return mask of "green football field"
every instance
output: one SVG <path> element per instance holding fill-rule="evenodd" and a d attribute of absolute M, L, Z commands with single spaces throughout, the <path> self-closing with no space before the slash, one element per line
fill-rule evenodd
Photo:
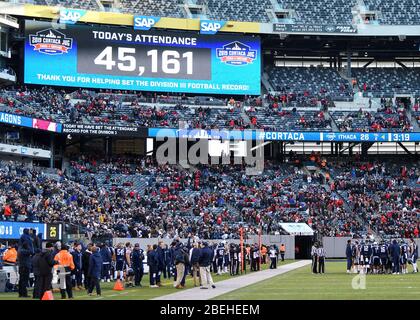
<path fill-rule="evenodd" d="M 241 300 L 245 299 L 254 300 L 303 300 L 310 299 L 333 300 L 356 300 L 377 299 L 381 300 L 402 299 L 420 299 L 420 273 L 412 274 L 412 267 L 408 266 L 410 274 L 400 275 L 381 275 L 377 274 L 365 276 L 365 280 L 355 274 L 346 274 L 346 262 L 326 261 L 326 274 L 312 274 L 309 266 L 298 269 L 255 284 L 217 297 L 215 300 Z M 351 285 L 354 284 L 355 288 Z"/>
<path fill-rule="evenodd" d="M 299 300 L 312 299 L 333 300 L 396 299 L 420 299 L 420 273 L 399 275 L 368 275 L 364 278 L 359 277 L 355 274 L 346 274 L 345 262 L 327 261 L 325 274 L 311 274 L 310 265 L 257 283 L 217 297 L 214 300 Z M 162 288 L 152 288 L 148 287 L 149 277 L 145 275 L 142 281 L 143 287 L 128 288 L 123 291 L 116 291 L 112 290 L 114 283 L 101 283 L 102 291 L 101 297 L 87 295 L 85 291 L 73 291 L 75 300 L 139 300 L 150 299 L 160 296 L 183 291 L 173 288 L 173 281 L 164 280 Z M 0 300 L 32 300 L 30 299 L 19 299 L 16 293 L 0 293 Z M 229 274 L 212 276 L 216 283 L 230 278 Z M 193 279 L 188 275 L 186 282 L 186 289 L 193 287 Z M 61 295 L 55 292 L 54 297 L 58 301 Z M 294 261 L 290 260 L 279 264 L 283 265 Z M 269 265 L 262 265 L 262 269 L 267 269 Z M 411 265 L 408 269 L 411 273 Z M 33 293 L 29 288 L 29 294 Z"/>
<path fill-rule="evenodd" d="M 137 300 L 152 299 L 156 297 L 174 293 L 184 290 L 182 289 L 175 289 L 173 286 L 173 280 L 166 280 L 162 278 L 163 287 L 157 288 L 149 288 L 149 277 L 146 273 L 141 282 L 144 287 L 128 288 L 123 291 L 116 291 L 112 290 L 115 283 L 114 282 L 108 283 L 101 283 L 102 294 L 100 298 L 96 296 L 96 291 L 94 290 L 94 296 L 88 296 L 86 291 L 73 291 L 74 299 L 79 300 Z M 29 298 L 18 298 L 18 292 L 14 293 L 0 293 L 0 300 L 32 300 Z M 214 282 L 217 282 L 231 278 L 229 274 L 216 275 L 212 274 Z M 194 287 L 193 280 L 189 275 L 186 279 L 186 289 Z M 62 296 L 58 293 L 54 293 L 54 300 L 60 300 Z M 279 262 L 279 266 L 293 262 L 294 260 L 287 260 L 283 262 Z M 269 264 L 263 264 L 262 267 L 263 270 L 268 268 Z M 28 289 L 29 296 L 32 294 L 32 290 Z"/>

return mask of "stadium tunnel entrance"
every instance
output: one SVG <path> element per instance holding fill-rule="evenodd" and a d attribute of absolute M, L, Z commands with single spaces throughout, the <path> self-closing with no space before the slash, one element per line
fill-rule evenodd
<path fill-rule="evenodd" d="M 313 236 L 295 236 L 295 259 L 311 259 L 311 247 L 313 243 Z"/>

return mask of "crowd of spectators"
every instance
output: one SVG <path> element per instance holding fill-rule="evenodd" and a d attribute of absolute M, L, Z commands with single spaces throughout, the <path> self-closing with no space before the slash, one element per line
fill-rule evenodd
<path fill-rule="evenodd" d="M 393 102 L 391 98 L 382 98 L 380 108 L 373 110 L 370 105 L 355 111 L 336 111 L 334 102 L 329 95 L 315 96 L 306 91 L 302 92 L 289 91 L 276 94 L 266 94 L 260 97 L 244 97 L 239 101 L 231 97 L 223 100 L 215 98 L 160 95 L 149 93 L 145 94 L 126 91 L 104 91 L 96 92 L 85 90 L 78 90 L 72 93 L 50 87 L 30 88 L 22 86 L 17 88 L 9 87 L 0 90 L 0 111 L 63 123 L 76 123 L 127 126 L 196 129 L 234 129 L 241 130 L 256 128 L 271 130 L 320 131 L 333 131 L 329 113 L 340 131 L 376 132 L 381 131 L 413 131 L 413 126 L 407 114 L 407 109 L 412 108 L 414 116 L 418 118 L 418 101 L 413 101 L 412 107 L 399 101 Z"/>
<path fill-rule="evenodd" d="M 420 198 L 419 186 L 420 180 L 420 171 L 417 163 L 403 164 L 399 163 L 375 162 L 369 163 L 343 163 L 332 170 L 335 176 L 335 180 L 331 185 L 331 189 L 336 191 L 346 198 L 352 212 L 360 216 L 368 225 L 370 229 L 383 236 L 393 236 L 406 238 L 419 236 Z"/>
<path fill-rule="evenodd" d="M 413 68 L 399 67 L 397 68 L 356 68 L 352 69 L 353 77 L 357 80 L 356 84 L 364 96 L 371 96 L 379 98 L 384 97 L 384 96 L 390 98 L 397 94 L 402 94 L 418 96 L 420 93 L 420 68 Z"/>
<path fill-rule="evenodd" d="M 406 107 L 402 103 L 394 102 L 389 98 L 381 98 L 381 106 L 375 111 L 371 111 L 368 109 L 360 109 L 357 111 L 334 111 L 330 113 L 341 131 L 375 132 L 388 131 L 408 132 L 413 131 L 413 127 L 407 115 Z"/>
<path fill-rule="evenodd" d="M 270 108 L 258 108 L 250 107 L 246 112 L 250 117 L 252 125 L 256 128 L 273 131 L 280 130 L 303 131 L 331 131 L 331 119 L 326 118 L 324 111 L 297 111 L 295 107 L 291 110 L 281 110 L 278 108 L 268 107 Z"/>
<path fill-rule="evenodd" d="M 307 222 L 319 235 L 342 236 L 366 233 L 366 225 L 385 233 L 410 236 L 418 232 L 418 196 L 419 170 L 416 164 L 406 169 L 387 171 L 387 164 L 357 164 L 344 166 L 331 164 L 323 169 L 337 172 L 335 182 L 317 173 L 308 174 L 300 165 L 267 162 L 261 175 L 247 176 L 241 166 L 204 166 L 195 170 L 185 170 L 178 166 L 160 165 L 148 158 L 138 160 L 117 158 L 104 162 L 91 157 L 81 157 L 76 161 L 71 161 L 70 166 L 63 172 L 46 173 L 41 169 L 27 167 L 19 163 L 2 162 L 0 166 L 0 207 L 2 219 L 21 220 L 38 220 L 46 222 L 63 222 L 77 226 L 90 237 L 161 237 L 165 238 L 182 237 L 193 231 L 203 239 L 238 238 L 238 230 L 241 225 L 246 226 L 248 234 L 257 234 L 260 225 L 266 234 L 281 234 L 280 222 Z M 144 180 L 141 185 L 128 182 L 140 177 Z M 376 170 L 365 169 L 373 166 Z"/>

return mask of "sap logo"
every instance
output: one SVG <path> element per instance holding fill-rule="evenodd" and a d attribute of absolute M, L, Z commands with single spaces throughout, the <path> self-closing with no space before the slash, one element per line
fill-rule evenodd
<path fill-rule="evenodd" d="M 148 16 L 134 16 L 134 29 L 137 30 L 150 30 L 160 19 L 160 17 Z"/>
<path fill-rule="evenodd" d="M 60 12 L 60 16 L 59 23 L 72 24 L 73 24 L 77 23 L 80 19 L 80 18 L 86 14 L 86 10 L 68 9 L 61 9 Z"/>
<path fill-rule="evenodd" d="M 226 23 L 226 21 L 215 21 L 205 20 L 201 20 L 200 23 L 200 33 L 203 34 L 216 34 Z"/>

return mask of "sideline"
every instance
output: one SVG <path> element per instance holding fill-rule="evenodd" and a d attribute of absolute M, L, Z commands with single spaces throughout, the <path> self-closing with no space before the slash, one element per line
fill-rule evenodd
<path fill-rule="evenodd" d="M 274 270 L 270 269 L 258 272 L 254 272 L 249 274 L 218 282 L 215 283 L 216 287 L 215 289 L 210 288 L 206 290 L 201 289 L 198 287 L 185 290 L 171 294 L 158 297 L 151 300 L 208 300 L 224 294 L 259 282 L 285 273 L 311 264 L 311 260 L 303 260 L 292 263 L 281 266 Z"/>

